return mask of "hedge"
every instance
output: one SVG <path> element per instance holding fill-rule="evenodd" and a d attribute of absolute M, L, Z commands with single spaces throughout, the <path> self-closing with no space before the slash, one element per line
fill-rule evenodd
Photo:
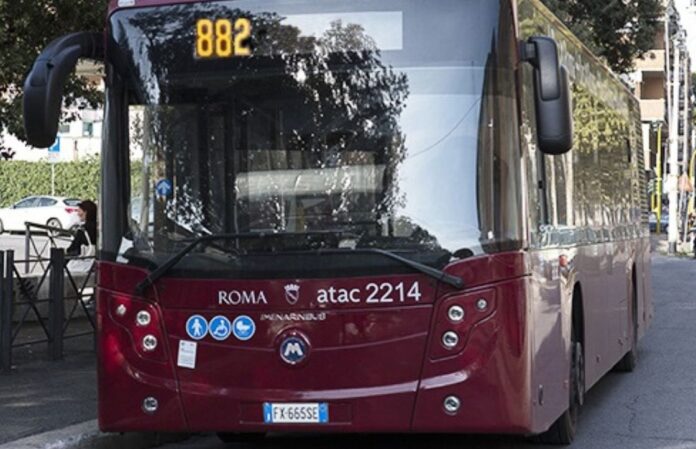
<path fill-rule="evenodd" d="M 47 162 L 4 161 L 0 163 L 0 207 L 6 207 L 25 197 L 35 195 L 51 195 L 51 164 Z M 100 187 L 100 161 L 95 158 L 83 160 L 84 161 L 59 163 L 55 164 L 55 195 L 65 197 L 98 200 Z M 133 171 L 138 174 L 138 169 Z"/>

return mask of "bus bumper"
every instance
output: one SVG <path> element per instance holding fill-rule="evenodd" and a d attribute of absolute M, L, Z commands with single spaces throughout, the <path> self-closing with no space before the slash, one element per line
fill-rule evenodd
<path fill-rule="evenodd" d="M 532 430 L 532 405 L 530 387 L 530 362 L 524 277 L 441 298 L 433 307 L 429 331 L 406 346 L 394 347 L 381 369 L 394 364 L 410 350 L 421 353 L 420 376 L 408 381 L 370 387 L 288 391 L 263 388 L 263 382 L 256 388 L 219 387 L 201 377 L 198 382 L 184 381 L 176 364 L 176 339 L 166 339 L 162 322 L 156 324 L 162 336 L 161 353 L 145 353 L 137 346 L 143 336 L 122 323 L 133 321 L 133 316 L 118 317 L 113 313 L 118 307 L 118 301 L 133 301 L 126 297 L 100 291 L 99 312 L 99 346 L 101 361 L 99 371 L 99 421 L 102 431 L 239 432 L 413 432 L 529 434 Z M 329 422 L 324 424 L 265 424 L 263 410 L 266 402 L 320 402 L 329 404 Z M 467 313 L 474 315 L 474 322 L 467 321 L 460 326 L 447 320 L 448 308 L 465 301 Z M 444 349 L 441 343 L 442 334 L 453 328 L 460 336 L 460 341 L 454 349 Z M 443 404 L 449 396 L 457 397 L 461 405 L 457 411 L 447 411 Z M 335 372 L 350 375 L 351 367 L 335 359 Z M 257 373 L 254 368 L 241 362 L 235 366 L 253 378 Z M 157 305 L 147 305 L 153 308 L 153 315 L 162 314 Z M 485 307 L 476 308 L 480 299 L 487 301 Z M 153 398 L 157 409 L 150 408 Z"/>

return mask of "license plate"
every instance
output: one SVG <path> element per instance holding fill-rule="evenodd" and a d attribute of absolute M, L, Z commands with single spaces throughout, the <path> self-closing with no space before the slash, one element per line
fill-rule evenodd
<path fill-rule="evenodd" d="M 329 423 L 328 403 L 263 403 L 264 418 L 264 422 L 268 424 L 281 423 L 285 424 L 304 423 Z"/>

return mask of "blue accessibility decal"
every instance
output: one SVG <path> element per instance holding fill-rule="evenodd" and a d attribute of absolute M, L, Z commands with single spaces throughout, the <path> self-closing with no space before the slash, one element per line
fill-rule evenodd
<path fill-rule="evenodd" d="M 173 192 L 173 187 L 172 182 L 168 179 L 163 179 L 158 181 L 155 188 L 157 195 L 161 197 L 170 197 Z"/>
<path fill-rule="evenodd" d="M 256 328 L 255 323 L 251 318 L 245 315 L 241 315 L 234 319 L 232 326 L 232 330 L 236 338 L 242 341 L 246 341 L 251 339 L 255 333 Z"/>
<path fill-rule="evenodd" d="M 232 325 L 229 319 L 223 316 L 217 316 L 210 320 L 209 327 L 209 332 L 212 338 L 218 341 L 223 341 L 227 339 L 230 335 L 232 331 Z"/>
<path fill-rule="evenodd" d="M 208 332 L 208 324 L 206 319 L 200 315 L 193 315 L 187 320 L 186 325 L 186 331 L 189 337 L 195 340 L 201 340 L 205 337 Z"/>

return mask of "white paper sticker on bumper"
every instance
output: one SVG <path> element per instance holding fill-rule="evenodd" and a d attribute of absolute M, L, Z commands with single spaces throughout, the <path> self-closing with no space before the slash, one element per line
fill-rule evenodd
<path fill-rule="evenodd" d="M 197 342 L 181 340 L 179 345 L 178 358 L 177 365 L 184 368 L 195 369 L 196 363 Z"/>

